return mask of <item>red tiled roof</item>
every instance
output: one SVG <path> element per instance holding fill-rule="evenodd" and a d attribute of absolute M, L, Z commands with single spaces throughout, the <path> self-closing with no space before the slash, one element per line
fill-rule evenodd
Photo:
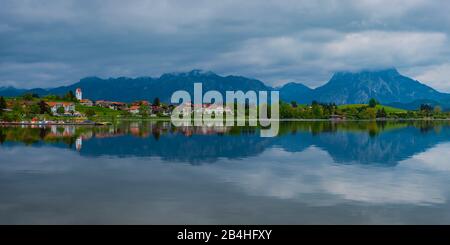
<path fill-rule="evenodd" d="M 46 104 L 52 107 L 57 105 L 70 106 L 75 104 L 72 102 L 46 102 Z"/>
<path fill-rule="evenodd" d="M 117 105 L 126 105 L 126 103 L 120 102 L 111 102 L 112 104 Z"/>

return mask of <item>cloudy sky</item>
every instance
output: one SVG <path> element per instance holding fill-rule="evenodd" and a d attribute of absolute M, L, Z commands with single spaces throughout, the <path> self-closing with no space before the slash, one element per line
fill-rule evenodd
<path fill-rule="evenodd" d="M 280 85 L 289 81 L 302 82 L 313 88 L 327 81 L 333 72 L 345 70 L 378 69 L 396 66 L 400 72 L 441 90 L 450 93 L 450 0 L 313 0 L 309 1 L 285 0 L 162 1 L 122 1 L 18 0 L 0 0 L 0 86 L 33 87 L 52 87 L 73 83 L 86 76 L 114 77 L 119 76 L 158 76 L 163 73 L 186 71 L 197 69 L 210 70 L 223 75 L 233 74 L 253 77 L 272 85 Z"/>

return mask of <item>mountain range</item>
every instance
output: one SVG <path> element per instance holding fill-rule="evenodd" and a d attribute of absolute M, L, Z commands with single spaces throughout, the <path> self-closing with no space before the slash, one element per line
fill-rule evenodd
<path fill-rule="evenodd" d="M 49 94 L 62 95 L 77 88 L 83 88 L 83 97 L 93 100 L 108 100 L 129 102 L 137 100 L 152 100 L 157 97 L 164 102 L 169 102 L 173 92 L 181 89 L 193 93 L 193 82 L 203 82 L 203 91 L 216 90 L 223 94 L 228 90 L 241 90 L 245 92 L 249 90 L 279 90 L 281 99 L 287 102 L 296 101 L 303 104 L 307 104 L 313 101 L 341 104 L 350 104 L 367 103 L 372 97 L 384 104 L 409 109 L 415 109 L 423 103 L 440 106 L 445 110 L 450 110 L 450 94 L 440 92 L 418 81 L 402 75 L 395 68 L 381 70 L 353 72 L 336 72 L 327 83 L 314 89 L 308 87 L 301 83 L 288 83 L 281 87 L 274 88 L 265 84 L 261 81 L 241 76 L 221 76 L 209 71 L 193 70 L 189 72 L 164 74 L 158 78 L 148 77 L 139 77 L 135 78 L 123 77 L 103 79 L 98 77 L 87 77 L 72 85 L 46 89 L 39 88 L 31 89 L 18 89 L 11 87 L 0 87 L 0 96 L 16 96 L 26 93 L 34 93 L 41 96 Z"/>

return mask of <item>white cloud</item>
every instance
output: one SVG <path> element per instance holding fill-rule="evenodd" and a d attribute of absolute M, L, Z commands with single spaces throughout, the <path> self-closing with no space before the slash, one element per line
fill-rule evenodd
<path fill-rule="evenodd" d="M 343 69 L 351 69 L 351 67 L 358 69 L 372 66 L 377 67 L 385 67 L 398 66 L 399 63 L 405 66 L 412 66 L 431 62 L 442 59 L 441 55 L 442 51 L 448 51 L 446 46 L 447 38 L 444 33 L 410 32 L 396 32 L 370 31 L 369 32 L 353 33 L 345 34 L 343 38 L 339 40 L 333 41 L 325 46 L 324 52 L 329 56 L 325 58 L 338 62 L 339 61 L 345 64 Z"/>
<path fill-rule="evenodd" d="M 55 62 L 26 62 L 22 63 L 16 62 L 6 62 L 4 63 L 0 63 L 0 83 L 13 86 L 22 87 L 20 83 L 10 79 L 8 79 L 16 74 L 20 74 L 22 78 L 26 80 L 29 87 L 36 87 L 43 86 L 45 87 L 53 85 L 61 85 L 69 83 L 74 81 L 67 80 L 67 78 L 63 76 L 74 70 L 67 64 Z M 48 81 L 53 81 L 53 84 L 48 84 L 47 80 Z"/>
<path fill-rule="evenodd" d="M 416 79 L 421 81 L 440 91 L 450 92 L 450 63 L 445 63 L 443 64 L 438 65 L 430 67 L 429 67 L 422 72 L 415 76 Z"/>
<path fill-rule="evenodd" d="M 245 41 L 242 46 L 237 49 L 222 54 L 218 58 L 217 67 L 231 64 L 236 71 L 242 66 L 250 74 L 252 69 L 257 70 L 260 75 L 271 77 L 273 84 L 280 80 L 289 81 L 289 76 L 293 76 L 295 80 L 305 81 L 314 81 L 320 72 L 328 74 L 325 79 L 330 77 L 333 72 L 347 70 L 373 69 L 391 67 L 415 67 L 435 62 L 444 62 L 447 58 L 446 54 L 450 52 L 447 35 L 443 33 L 433 32 L 401 32 L 379 31 L 367 31 L 351 33 L 341 33 L 331 30 L 322 29 L 300 33 L 289 36 L 257 38 Z"/>
<path fill-rule="evenodd" d="M 350 70 L 394 66 L 404 70 L 418 69 L 424 74 L 420 78 L 431 78 L 430 84 L 449 92 L 449 87 L 444 84 L 446 73 L 433 71 L 449 63 L 450 2 L 445 0 L 430 1 L 420 0 L 346 0 L 262 1 L 178 1 L 174 0 L 160 1 L 88 1 L 18 1 L 0 0 L 0 30 L 2 37 L 0 44 L 0 63 L 62 63 L 74 69 L 53 71 L 51 76 L 44 77 L 41 70 L 19 71 L 0 74 L 0 86 L 12 81 L 22 87 L 59 85 L 71 82 L 88 75 L 118 76 L 122 75 L 133 76 L 155 75 L 192 68 L 211 69 L 219 73 L 251 76 L 272 84 L 278 84 L 288 81 L 300 81 L 314 87 L 323 84 L 335 70 Z M 424 72 L 424 67 L 430 67 L 430 71 Z"/>

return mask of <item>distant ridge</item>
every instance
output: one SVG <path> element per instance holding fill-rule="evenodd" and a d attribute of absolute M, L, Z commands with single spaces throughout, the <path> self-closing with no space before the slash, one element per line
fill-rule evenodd
<path fill-rule="evenodd" d="M 309 103 L 313 100 L 324 102 L 340 104 L 356 104 L 367 103 L 371 98 L 375 98 L 382 103 L 404 109 L 416 109 L 423 103 L 435 106 L 440 106 L 445 110 L 450 110 L 450 94 L 439 92 L 432 88 L 408 77 L 402 75 L 394 68 L 381 70 L 354 72 L 338 72 L 333 75 L 329 82 L 315 89 L 305 89 L 303 84 L 290 83 L 281 88 L 282 93 L 281 98 L 287 101 L 296 101 L 299 103 Z"/>
<path fill-rule="evenodd" d="M 312 94 L 314 90 L 301 83 L 297 83 L 291 82 L 286 84 L 279 89 L 280 91 L 280 96 L 282 100 L 287 102 L 296 101 L 304 103 L 310 103 L 313 99 Z"/>
<path fill-rule="evenodd" d="M 308 104 L 314 100 L 322 102 L 330 102 L 338 104 L 346 104 L 367 103 L 370 98 L 374 98 L 384 104 L 394 105 L 401 108 L 409 109 L 421 101 L 436 105 L 440 105 L 443 109 L 450 108 L 450 94 L 439 92 L 432 88 L 415 80 L 401 75 L 395 68 L 381 70 L 354 72 L 338 72 L 333 75 L 329 82 L 315 89 L 310 88 L 300 83 L 288 83 L 279 88 L 281 100 L 288 102 L 293 101 Z M 170 102 L 170 97 L 174 91 L 182 89 L 192 93 L 193 83 L 202 81 L 204 91 L 211 90 L 217 90 L 223 93 L 228 90 L 241 90 L 245 92 L 251 90 L 273 90 L 274 88 L 266 85 L 261 81 L 241 76 L 222 76 L 210 71 L 204 71 L 196 69 L 189 72 L 167 73 L 162 75 L 158 78 L 144 77 L 133 78 L 123 77 L 103 79 L 98 77 L 87 77 L 74 84 L 50 89 L 16 89 L 12 87 L 0 87 L 0 96 L 16 96 L 26 93 L 35 93 L 40 95 L 53 94 L 61 95 L 79 87 L 83 89 L 84 97 L 94 100 L 102 99 L 129 102 L 136 100 L 152 100 L 157 97 L 164 102 Z"/>

